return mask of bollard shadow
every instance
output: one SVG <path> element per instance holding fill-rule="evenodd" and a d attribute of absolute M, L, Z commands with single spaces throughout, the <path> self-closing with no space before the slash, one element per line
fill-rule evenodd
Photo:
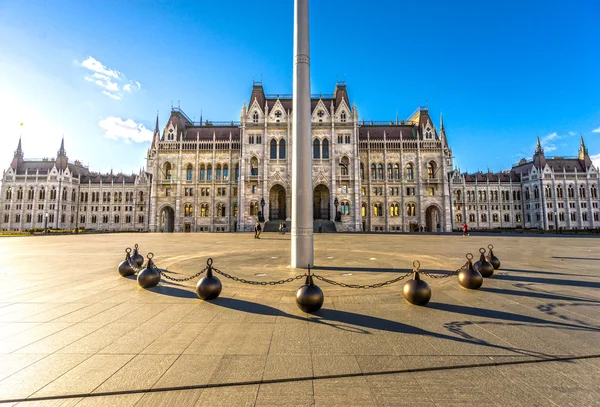
<path fill-rule="evenodd" d="M 311 270 L 333 271 L 346 272 L 344 271 L 355 272 L 385 272 L 406 273 L 410 271 L 412 272 L 412 269 L 387 268 L 354 267 L 348 266 L 349 267 L 339 266 L 321 266 L 315 265 Z"/>
<path fill-rule="evenodd" d="M 494 279 L 506 281 L 513 281 L 546 284 L 565 286 L 581 287 L 590 288 L 600 288 L 600 283 L 592 281 L 581 281 L 569 279 L 555 279 L 540 277 L 530 277 L 521 275 L 517 275 L 495 274 Z M 585 277 L 594 277 L 590 275 Z M 522 271 L 526 273 L 529 271 Z"/>
<path fill-rule="evenodd" d="M 582 302 L 595 303 L 600 304 L 599 300 L 592 299 L 588 299 L 577 297 L 553 294 L 549 293 L 545 293 L 537 291 L 532 291 L 531 289 L 521 290 L 508 289 L 488 287 L 481 287 L 479 291 L 491 292 L 489 293 L 527 297 L 546 300 L 569 301 L 577 301 Z"/>
<path fill-rule="evenodd" d="M 484 318 L 500 320 L 504 322 L 515 322 L 523 324 L 534 324 L 540 326 L 547 326 L 557 328 L 562 328 L 578 330 L 583 330 L 600 331 L 600 329 L 598 328 L 587 326 L 582 326 L 578 324 L 548 320 L 504 311 L 493 310 L 482 308 L 477 308 L 463 305 L 440 303 L 431 303 L 427 304 L 429 308 L 465 315 Z"/>
<path fill-rule="evenodd" d="M 180 298 L 198 298 L 197 294 L 193 291 L 186 290 L 178 287 L 173 284 L 166 285 L 160 284 L 155 287 L 149 288 L 147 290 L 158 294 Z"/>
<path fill-rule="evenodd" d="M 557 256 L 552 256 L 552 258 L 560 259 L 575 260 L 583 260 L 596 261 L 600 261 L 600 258 L 594 258 L 576 257 Z"/>
<path fill-rule="evenodd" d="M 570 277 L 577 276 L 588 276 L 590 275 L 576 274 L 572 273 L 554 272 L 542 271 L 532 270 L 510 269 L 500 268 L 502 269 L 495 270 L 496 275 L 503 275 L 498 273 L 507 272 L 514 272 L 532 274 L 533 274 L 555 275 L 560 276 L 572 276 Z"/>
<path fill-rule="evenodd" d="M 482 346 L 535 357 L 553 357 L 551 355 L 519 348 L 495 344 L 470 336 L 455 332 L 458 336 L 435 332 L 403 323 L 372 316 L 346 311 L 324 308 L 311 315 L 301 316 L 290 314 L 277 308 L 239 299 L 220 297 L 208 303 L 212 305 L 254 314 L 283 317 L 320 325 L 324 325 L 341 330 L 361 334 L 372 334 L 374 330 L 441 339 L 459 343 Z M 517 314 L 503 313 L 497 317 L 513 317 Z M 532 320 L 548 323 L 548 321 L 537 319 Z M 446 310 L 442 306 L 437 309 Z"/>

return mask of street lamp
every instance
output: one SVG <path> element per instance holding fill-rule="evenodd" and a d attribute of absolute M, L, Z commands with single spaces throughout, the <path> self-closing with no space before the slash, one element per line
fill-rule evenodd
<path fill-rule="evenodd" d="M 259 221 L 264 222 L 264 210 L 265 202 L 264 197 L 262 197 L 260 202 L 261 208 L 261 213 L 259 217 Z"/>
<path fill-rule="evenodd" d="M 47 228 L 48 220 L 48 214 L 46 211 L 45 216 L 45 225 L 44 229 L 45 229 L 44 233 L 47 234 L 48 232 L 48 226 Z"/>
<path fill-rule="evenodd" d="M 337 198 L 337 196 L 334 200 L 335 212 L 335 221 L 338 221 L 338 208 L 339 202 Z"/>
<path fill-rule="evenodd" d="M 554 212 L 555 220 L 556 235 L 557 234 L 559 234 L 559 226 L 558 221 L 559 221 L 557 212 Z"/>

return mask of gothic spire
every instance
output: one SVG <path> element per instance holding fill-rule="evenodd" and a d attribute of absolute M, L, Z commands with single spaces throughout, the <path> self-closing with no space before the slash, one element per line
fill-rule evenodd
<path fill-rule="evenodd" d="M 155 133 L 159 133 L 159 113 L 157 109 L 157 114 L 155 128 Z"/>
<path fill-rule="evenodd" d="M 441 111 L 440 113 L 440 128 L 443 132 L 444 129 L 443 116 Z"/>
<path fill-rule="evenodd" d="M 64 147 L 64 135 L 61 142 L 61 144 L 60 148 L 57 154 L 59 156 L 66 156 L 66 153 Z"/>
<path fill-rule="evenodd" d="M 17 156 L 17 155 L 23 157 L 23 154 L 21 141 L 21 137 L 19 137 L 19 140 L 17 148 L 14 155 Z"/>
<path fill-rule="evenodd" d="M 582 134 L 581 136 L 580 134 L 580 147 L 578 155 L 578 158 L 581 160 L 585 160 L 588 155 L 588 150 L 585 145 Z"/>
<path fill-rule="evenodd" d="M 538 154 L 542 154 L 544 153 L 539 136 L 537 136 L 537 140 L 536 149 L 535 153 Z"/>

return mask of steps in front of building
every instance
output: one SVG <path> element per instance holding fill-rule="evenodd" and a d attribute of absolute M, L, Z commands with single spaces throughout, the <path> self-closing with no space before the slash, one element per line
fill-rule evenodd
<path fill-rule="evenodd" d="M 313 233 L 319 233 L 319 223 L 322 227 L 322 233 L 336 233 L 337 231 L 335 223 L 333 221 L 323 220 L 314 220 L 313 225 Z M 281 221 L 267 221 L 263 226 L 263 232 L 278 232 Z M 286 225 L 286 233 L 289 233 L 291 229 L 291 221 L 283 221 Z"/>

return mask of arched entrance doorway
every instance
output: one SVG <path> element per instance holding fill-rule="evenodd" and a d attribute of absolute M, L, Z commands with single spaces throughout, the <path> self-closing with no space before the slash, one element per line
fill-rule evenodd
<path fill-rule="evenodd" d="M 313 208 L 314 212 L 313 215 L 314 219 L 319 219 L 330 220 L 330 211 L 329 207 L 330 195 L 328 187 L 322 184 L 320 184 L 315 187 L 313 197 Z"/>
<path fill-rule="evenodd" d="M 279 185 L 274 185 L 271 189 L 269 195 L 269 220 L 285 220 L 287 215 L 286 214 L 286 192 L 283 186 Z"/>
<path fill-rule="evenodd" d="M 438 224 L 440 227 L 441 232 L 441 217 L 439 208 L 434 205 L 430 205 L 426 210 L 426 231 L 431 232 L 438 232 Z"/>
<path fill-rule="evenodd" d="M 174 211 L 172 207 L 166 206 L 161 210 L 160 219 L 160 232 L 174 232 Z"/>

